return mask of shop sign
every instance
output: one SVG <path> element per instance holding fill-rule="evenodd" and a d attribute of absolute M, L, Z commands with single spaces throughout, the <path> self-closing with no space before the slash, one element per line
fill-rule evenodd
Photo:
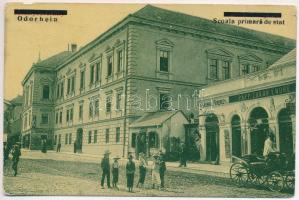
<path fill-rule="evenodd" d="M 265 89 L 249 92 L 231 96 L 229 96 L 229 103 L 231 103 L 249 100 L 261 98 L 278 95 L 294 92 L 296 92 L 296 84 L 294 83 L 290 84 Z"/>

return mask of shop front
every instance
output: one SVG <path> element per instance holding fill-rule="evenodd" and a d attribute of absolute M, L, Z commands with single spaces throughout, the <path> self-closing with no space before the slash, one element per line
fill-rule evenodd
<path fill-rule="evenodd" d="M 295 56 L 287 56 L 288 60 L 282 62 L 281 60 L 264 70 L 244 76 L 238 79 L 224 81 L 207 86 L 201 96 L 199 114 L 199 130 L 201 137 L 201 143 L 203 147 L 201 154 L 201 160 L 206 161 L 211 161 L 216 164 L 219 162 L 232 162 L 232 156 L 239 157 L 246 154 L 254 154 L 262 156 L 263 154 L 264 143 L 267 135 L 273 135 L 275 148 L 279 151 L 291 155 L 295 153 L 295 117 L 296 77 Z"/>

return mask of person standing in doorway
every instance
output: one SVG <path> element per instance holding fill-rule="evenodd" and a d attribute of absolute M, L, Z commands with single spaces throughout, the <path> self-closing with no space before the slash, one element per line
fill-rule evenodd
<path fill-rule="evenodd" d="M 166 165 L 164 155 L 162 151 L 160 149 L 159 154 L 159 167 L 160 183 L 161 181 L 160 188 L 163 189 L 164 187 L 164 177 L 166 169 Z"/>
<path fill-rule="evenodd" d="M 113 175 L 112 182 L 112 187 L 117 189 L 119 190 L 118 186 L 117 186 L 119 174 L 119 165 L 118 160 L 120 159 L 117 155 L 115 158 L 114 156 L 114 161 L 112 165 L 112 177 Z"/>
<path fill-rule="evenodd" d="M 12 168 L 14 172 L 14 176 L 16 176 L 18 172 L 18 167 L 19 157 L 21 156 L 21 152 L 19 144 L 20 143 L 16 143 L 13 147 L 12 152 L 12 157 L 13 155 L 12 162 L 13 160 L 12 167 Z"/>
<path fill-rule="evenodd" d="M 110 153 L 107 149 L 104 154 L 104 156 L 101 162 L 102 173 L 101 184 L 101 188 L 104 189 L 104 185 L 105 177 L 107 177 L 107 187 L 110 188 L 111 188 L 110 183 L 110 170 L 109 155 Z"/>
<path fill-rule="evenodd" d="M 145 179 L 147 167 L 147 162 L 145 156 L 145 154 L 141 152 L 142 153 L 139 153 L 139 179 L 137 185 L 138 188 L 140 186 L 143 187 Z"/>
<path fill-rule="evenodd" d="M 134 179 L 135 169 L 135 164 L 133 160 L 133 156 L 131 155 L 129 155 L 128 161 L 126 165 L 126 169 L 127 183 L 127 187 L 129 192 L 133 192 Z"/>

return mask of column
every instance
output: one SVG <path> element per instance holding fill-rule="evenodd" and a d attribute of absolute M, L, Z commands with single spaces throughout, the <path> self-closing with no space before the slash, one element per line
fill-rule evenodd
<path fill-rule="evenodd" d="M 199 132 L 201 136 L 200 140 L 199 141 L 200 145 L 199 143 L 200 155 L 200 159 L 201 161 L 205 161 L 206 159 L 206 136 L 205 119 L 206 117 L 204 115 L 200 115 L 199 118 Z"/>
<path fill-rule="evenodd" d="M 296 135 L 296 118 L 295 114 L 291 114 L 290 116 L 292 124 L 292 133 L 293 139 L 292 137 L 293 141 L 293 150 L 295 154 L 296 147 L 295 149 Z"/>
<path fill-rule="evenodd" d="M 270 118 L 269 121 L 269 131 L 272 131 L 273 135 L 274 133 L 275 139 L 274 146 L 279 152 L 280 147 L 279 138 L 279 131 L 278 122 L 277 118 Z"/>

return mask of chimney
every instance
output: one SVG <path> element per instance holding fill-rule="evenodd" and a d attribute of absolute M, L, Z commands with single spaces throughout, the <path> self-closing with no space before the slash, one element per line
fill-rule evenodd
<path fill-rule="evenodd" d="M 71 44 L 71 52 L 76 52 L 77 50 L 77 44 Z"/>

